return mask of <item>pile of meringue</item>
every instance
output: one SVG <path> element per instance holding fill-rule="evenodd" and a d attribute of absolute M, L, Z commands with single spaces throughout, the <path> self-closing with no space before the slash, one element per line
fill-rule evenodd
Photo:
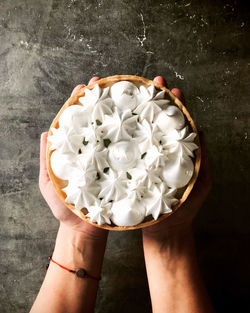
<path fill-rule="evenodd" d="M 120 81 L 107 88 L 100 88 L 98 84 L 91 90 L 85 88 L 85 95 L 78 100 L 78 104 L 70 106 L 64 110 L 59 119 L 59 128 L 52 128 L 53 135 L 48 137 L 50 144 L 50 149 L 54 150 L 51 156 L 51 167 L 55 175 L 62 180 L 67 180 L 68 184 L 63 190 L 67 196 L 65 201 L 74 205 L 78 211 L 86 207 L 91 222 L 95 222 L 100 225 L 113 223 L 118 226 L 132 226 L 140 223 L 150 214 L 155 220 L 162 214 L 172 212 L 171 207 L 179 202 L 175 197 L 178 189 L 187 185 L 194 172 L 193 151 L 198 148 L 194 141 L 196 134 L 189 131 L 189 127 L 182 112 L 174 103 L 165 91 L 159 91 L 152 85 L 146 87 L 142 85 L 138 87 L 129 81 Z"/>

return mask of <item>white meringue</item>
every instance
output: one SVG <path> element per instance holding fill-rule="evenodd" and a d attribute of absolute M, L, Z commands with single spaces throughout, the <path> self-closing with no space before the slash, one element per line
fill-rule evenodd
<path fill-rule="evenodd" d="M 145 208 L 143 205 L 143 203 L 134 198 L 130 198 L 128 197 L 113 203 L 112 208 L 111 207 L 112 214 L 111 219 L 113 223 L 119 226 L 133 226 L 138 224 L 142 222 L 145 217 Z"/>
<path fill-rule="evenodd" d="M 110 167 L 110 164 L 108 162 L 108 150 L 109 149 L 105 148 L 101 151 L 96 151 L 94 155 L 95 165 L 97 169 L 98 170 L 102 172 L 104 169 Z"/>
<path fill-rule="evenodd" d="M 192 177 L 194 169 L 194 165 L 193 162 L 190 157 L 182 158 L 180 156 L 176 155 L 172 155 L 172 157 L 169 157 L 165 164 L 165 166 L 163 169 L 162 173 L 162 177 L 169 187 L 176 188 L 180 188 L 185 186 L 189 182 Z"/>
<path fill-rule="evenodd" d="M 114 115 L 105 115 L 102 125 L 100 125 L 98 129 L 103 133 L 104 137 L 108 139 L 112 142 L 116 142 L 122 139 L 124 139 L 128 140 L 132 138 L 132 134 L 135 129 L 136 129 L 137 123 L 137 117 L 133 115 L 132 116 L 131 110 L 127 109 L 123 111 L 120 112 L 116 107 L 113 114 Z"/>
<path fill-rule="evenodd" d="M 128 186 L 129 192 L 130 194 L 133 190 L 134 191 L 136 192 L 136 196 L 139 200 L 140 199 L 145 195 L 146 191 L 150 189 L 156 184 L 160 184 L 164 181 L 160 178 L 162 169 L 158 168 L 154 169 L 156 168 L 145 169 L 145 164 L 143 167 L 139 168 L 140 167 L 133 168 L 129 170 L 129 174 L 131 178 L 128 182 Z"/>
<path fill-rule="evenodd" d="M 95 146 L 97 143 L 101 141 L 101 132 L 99 128 L 96 124 L 88 124 L 88 126 L 83 128 L 82 127 L 81 133 L 84 138 L 85 142 L 86 140 L 86 146 L 88 142 L 89 143 Z"/>
<path fill-rule="evenodd" d="M 52 127 L 52 131 L 53 135 L 47 137 L 47 140 L 51 143 L 50 150 L 54 150 L 55 149 L 62 154 L 67 153 L 65 154 L 70 153 L 77 154 L 81 146 L 82 146 L 83 136 L 82 134 L 77 132 L 73 127 L 69 128 L 61 127 L 57 129 Z"/>
<path fill-rule="evenodd" d="M 71 174 L 69 178 L 73 178 L 72 179 L 77 186 L 82 186 L 89 185 L 92 183 L 94 183 L 97 178 L 97 171 L 95 166 L 93 165 L 95 164 L 89 164 L 88 167 L 82 158 L 81 160 L 82 155 L 79 155 L 76 162 L 76 167 L 73 169 Z"/>
<path fill-rule="evenodd" d="M 111 224 L 110 218 L 112 214 L 111 209 L 110 211 L 111 205 L 111 203 L 110 202 L 106 202 L 102 200 L 103 201 L 96 201 L 95 204 L 94 204 L 89 207 L 88 208 L 88 214 L 85 216 L 89 217 L 91 222 L 95 222 L 99 224 L 100 225 L 107 224 Z"/>
<path fill-rule="evenodd" d="M 73 180 L 69 180 L 69 184 L 65 188 L 61 189 L 66 193 L 67 196 L 65 200 L 68 203 L 74 204 L 74 205 L 77 210 L 81 210 L 83 208 L 87 208 L 93 204 L 97 201 L 97 195 L 99 191 L 99 186 L 95 185 L 96 184 L 90 185 L 88 185 L 78 186 L 78 184 L 74 182 L 74 178 Z"/>
<path fill-rule="evenodd" d="M 113 105 L 113 103 L 112 99 L 108 98 L 97 102 L 93 109 L 92 116 L 92 122 L 96 122 L 100 121 L 100 122 L 104 120 L 104 115 L 112 114 L 113 113 L 112 109 Z"/>
<path fill-rule="evenodd" d="M 155 119 L 156 116 L 161 112 L 161 108 L 153 101 L 148 101 L 150 102 L 142 103 L 135 109 L 133 113 L 135 113 L 139 115 L 139 120 L 142 121 L 145 119 L 149 122 L 152 123 Z"/>
<path fill-rule="evenodd" d="M 152 145 L 147 151 L 145 158 L 144 156 L 144 160 L 146 167 L 147 168 L 151 168 L 152 166 L 155 168 L 159 167 L 164 165 L 164 154 L 162 151 L 163 147 L 162 146 L 158 146 Z"/>
<path fill-rule="evenodd" d="M 133 110 L 137 104 L 137 96 L 139 92 L 138 88 L 132 83 L 127 81 L 122 81 L 115 83 L 110 89 L 110 93 L 113 100 L 114 100 L 115 104 L 119 109 L 123 110 L 128 109 Z"/>
<path fill-rule="evenodd" d="M 174 153 L 184 158 L 187 156 L 194 157 L 193 151 L 197 149 L 198 147 L 194 142 L 196 135 L 195 133 L 189 133 L 188 128 L 189 127 L 185 127 L 181 130 L 177 130 L 175 129 L 171 131 L 168 135 L 162 137 L 163 147 L 165 149 L 167 149 L 170 154 Z"/>
<path fill-rule="evenodd" d="M 126 196 L 126 188 L 127 190 L 126 180 L 123 174 L 122 173 L 118 173 L 111 168 L 109 168 L 106 174 L 103 172 L 100 180 L 99 183 L 101 187 L 101 190 L 98 196 L 98 198 L 104 198 L 105 201 L 117 201 L 121 199 L 122 197 Z"/>
<path fill-rule="evenodd" d="M 166 108 L 166 110 L 162 111 L 158 114 L 156 119 L 155 122 L 161 130 L 165 133 L 169 131 L 169 130 L 178 129 L 178 130 L 184 127 L 185 123 L 185 119 L 183 114 L 178 107 L 171 105 Z"/>
<path fill-rule="evenodd" d="M 118 170 L 126 170 L 132 168 L 133 168 L 136 163 L 138 158 L 140 158 L 141 155 L 135 141 L 131 140 L 130 141 L 124 140 L 109 145 L 109 162 L 113 169 Z"/>
<path fill-rule="evenodd" d="M 149 87 L 146 87 L 142 85 L 139 88 L 140 93 L 137 95 L 138 103 L 139 104 L 144 103 L 152 99 L 154 96 L 156 92 L 154 85 L 150 85 Z M 163 97 L 164 99 L 164 94 Z"/>
<path fill-rule="evenodd" d="M 145 118 L 148 122 L 152 123 L 155 119 L 158 114 L 169 104 L 170 100 L 164 98 L 165 96 L 165 91 L 161 91 L 156 94 L 155 93 L 155 89 L 153 85 L 151 85 L 151 86 L 147 88 L 143 86 L 140 87 L 141 94 L 138 97 L 140 103 L 139 104 L 135 109 L 133 112 L 139 115 L 139 120 L 142 122 Z"/>
<path fill-rule="evenodd" d="M 160 214 L 164 213 L 168 213 L 172 212 L 171 206 L 174 204 L 178 203 L 178 200 L 174 198 L 175 192 L 176 194 L 176 189 L 168 189 L 168 187 L 164 184 L 160 184 L 159 186 L 155 185 L 153 187 L 148 194 L 151 195 L 144 199 L 146 208 L 146 214 L 147 216 L 151 214 L 155 220 L 159 217 Z"/>
<path fill-rule="evenodd" d="M 148 189 L 155 185 L 156 184 L 161 184 L 162 182 L 162 181 L 160 177 L 160 173 L 161 175 L 162 168 L 149 168 L 151 169 L 147 169 L 147 187 Z"/>
<path fill-rule="evenodd" d="M 87 88 L 85 88 L 85 94 L 84 96 L 79 98 L 79 102 L 85 106 L 93 106 L 99 101 L 107 98 L 109 91 L 109 87 L 105 88 L 104 87 L 103 91 L 97 83 L 92 90 L 90 90 Z"/>
<path fill-rule="evenodd" d="M 162 214 L 171 212 L 171 207 L 179 201 L 174 197 L 177 189 L 186 186 L 192 177 L 194 169 L 193 156 L 193 151 L 198 148 L 194 141 L 196 134 L 190 132 L 182 112 L 173 102 L 165 91 L 158 91 L 152 84 L 148 87 L 142 86 L 138 87 L 130 82 L 122 81 L 114 84 L 109 88 L 101 89 L 97 83 L 92 90 L 85 88 L 85 96 L 79 98 L 79 103 L 65 109 L 59 119 L 59 129 L 53 128 L 48 140 L 51 144 L 49 149 L 54 150 L 51 156 L 51 167 L 56 176 L 61 179 L 68 180 L 68 185 L 63 190 L 67 196 L 65 201 L 73 204 L 78 211 L 85 207 L 88 211 L 87 215 L 93 223 L 94 221 L 100 225 L 113 223 L 119 226 L 133 226 L 143 221 L 146 216 L 151 215 L 155 220 Z"/>
<path fill-rule="evenodd" d="M 90 91 L 87 87 L 85 90 L 85 96 L 79 98 L 79 102 L 84 106 L 82 107 L 83 111 L 85 124 L 88 123 L 93 123 L 97 121 L 95 120 L 102 120 L 105 113 L 106 114 L 111 114 L 112 112 L 113 101 L 109 98 L 107 98 L 109 92 L 109 88 L 101 89 L 98 84 L 91 90 Z"/>
<path fill-rule="evenodd" d="M 162 91 L 157 91 L 154 86 L 155 85 L 151 85 L 148 87 L 146 87 L 142 85 L 139 89 L 140 91 L 139 95 L 137 96 L 138 100 L 138 106 L 141 106 L 139 105 L 144 104 L 150 101 L 154 102 L 160 106 L 163 110 L 163 106 L 169 103 L 171 101 L 168 99 L 166 99 L 165 94 L 166 94 L 165 91 L 161 90 Z"/>
<path fill-rule="evenodd" d="M 75 156 L 73 154 L 72 156 L 68 154 L 61 154 L 56 150 L 52 152 L 51 159 L 51 166 L 55 175 L 59 178 L 63 180 L 68 180 L 74 169 L 74 164 L 75 162 L 73 161 Z"/>
<path fill-rule="evenodd" d="M 154 124 L 149 123 L 147 120 L 144 120 L 140 123 L 138 123 L 137 130 L 135 130 L 135 137 L 138 143 L 138 144 L 141 154 L 144 154 L 148 149 L 150 147 L 154 144 L 156 140 L 155 135 L 154 137 L 156 125 Z"/>
<path fill-rule="evenodd" d="M 135 168 L 133 168 L 129 170 L 129 174 L 131 178 L 128 181 L 128 193 L 129 195 L 133 193 L 135 193 L 135 197 L 140 200 L 142 199 L 147 190 L 147 188 L 146 181 L 148 177 L 147 172 L 145 169 Z"/>
<path fill-rule="evenodd" d="M 63 111 L 59 119 L 59 126 L 62 127 L 68 128 L 72 128 L 72 126 L 79 131 L 81 127 L 87 126 L 88 120 L 86 116 L 86 114 L 84 114 L 84 110 L 82 106 L 80 105 L 71 105 Z"/>

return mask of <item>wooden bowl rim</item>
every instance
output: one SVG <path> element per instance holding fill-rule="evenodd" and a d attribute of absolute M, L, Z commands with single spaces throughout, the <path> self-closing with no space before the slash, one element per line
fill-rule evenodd
<path fill-rule="evenodd" d="M 107 224 L 101 225 L 91 222 L 89 217 L 86 217 L 82 210 L 76 210 L 73 204 L 65 203 L 66 194 L 62 191 L 61 186 L 65 184 L 68 181 L 63 181 L 55 176 L 52 170 L 50 160 L 52 154 L 54 150 L 50 150 L 50 143 L 48 140 L 47 145 L 46 156 L 48 173 L 51 181 L 56 192 L 59 197 L 68 208 L 82 219 L 87 222 L 97 227 L 104 229 L 118 231 L 129 230 L 133 230 L 151 226 L 164 220 L 173 213 L 185 202 L 192 190 L 198 176 L 201 160 L 201 147 L 198 132 L 193 120 L 185 106 L 183 104 L 170 90 L 156 82 L 142 77 L 131 75 L 117 75 L 113 76 L 110 76 L 99 80 L 81 89 L 68 99 L 62 107 L 52 122 L 47 136 L 52 136 L 52 128 L 58 128 L 59 122 L 59 118 L 64 110 L 69 106 L 78 104 L 78 98 L 85 96 L 85 88 L 92 90 L 97 83 L 102 89 L 119 81 L 128 81 L 132 82 L 138 86 L 142 84 L 147 86 L 154 85 L 157 89 L 164 90 L 170 97 L 183 113 L 187 119 L 192 129 L 197 135 L 194 142 L 198 145 L 198 149 L 195 150 L 195 158 L 194 171 L 193 175 L 177 205 L 172 207 L 172 212 L 163 214 L 156 220 L 153 219 L 134 226 L 112 226 Z"/>

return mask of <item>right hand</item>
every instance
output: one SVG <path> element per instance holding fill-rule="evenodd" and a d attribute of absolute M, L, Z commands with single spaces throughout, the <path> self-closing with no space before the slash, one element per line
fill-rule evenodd
<path fill-rule="evenodd" d="M 143 229 L 143 236 L 152 239 L 156 240 L 165 241 L 169 237 L 182 232 L 190 231 L 192 226 L 192 222 L 206 198 L 210 190 L 212 185 L 212 181 L 210 173 L 210 169 L 208 159 L 204 138 L 203 134 L 200 132 L 201 154 L 201 166 L 200 170 L 199 175 L 191 193 L 190 194 L 187 199 L 177 211 L 171 215 L 161 222 Z M 173 94 L 183 102 L 184 102 L 184 98 L 180 90 L 176 88 L 170 90 Z M 159 76 L 153 80 L 159 83 L 166 86 L 164 78 Z"/>

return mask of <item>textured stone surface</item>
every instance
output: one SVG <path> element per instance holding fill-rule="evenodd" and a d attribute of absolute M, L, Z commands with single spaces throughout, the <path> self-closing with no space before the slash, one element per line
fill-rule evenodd
<path fill-rule="evenodd" d="M 195 228 L 198 255 L 205 282 L 218 312 L 246 312 L 249 307 L 247 297 L 250 278 L 249 263 L 249 209 L 247 184 L 250 175 L 247 167 L 249 140 L 249 71 L 250 60 L 249 47 L 249 4 L 245 1 L 201 1 L 196 0 L 174 1 L 147 0 L 143 1 L 65 0 L 2 0 L 0 4 L 0 120 L 0 174 L 1 180 L 0 211 L 0 313 L 27 312 L 32 304 L 44 277 L 43 267 L 53 248 L 58 225 L 39 192 L 37 184 L 39 160 L 39 138 L 41 132 L 47 130 L 53 118 L 76 84 L 84 82 L 96 75 L 103 77 L 115 74 L 134 74 L 150 78 L 160 74 L 166 76 L 170 87 L 180 87 L 186 95 L 187 105 L 198 127 L 205 132 L 214 181 L 213 190 L 196 219 Z M 96 312 L 150 312 L 150 304 L 139 231 L 110 234 L 97 303 Z"/>

